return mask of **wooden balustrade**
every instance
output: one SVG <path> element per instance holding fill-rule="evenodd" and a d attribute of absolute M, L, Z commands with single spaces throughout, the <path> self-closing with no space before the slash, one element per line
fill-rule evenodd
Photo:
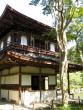
<path fill-rule="evenodd" d="M 59 52 L 55 52 L 49 51 L 39 48 L 31 46 L 21 45 L 18 44 L 14 42 L 9 42 L 11 43 L 7 42 L 8 45 L 6 47 L 5 46 L 3 50 L 9 50 L 7 49 L 12 50 L 14 50 L 18 52 L 18 51 L 22 52 L 21 51 L 28 53 L 30 52 L 31 53 L 39 54 L 47 56 L 51 56 L 52 57 L 57 56 L 55 57 L 59 56 Z"/>

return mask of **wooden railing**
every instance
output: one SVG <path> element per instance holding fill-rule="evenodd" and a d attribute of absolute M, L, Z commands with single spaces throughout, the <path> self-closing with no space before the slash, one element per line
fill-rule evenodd
<path fill-rule="evenodd" d="M 59 52 L 55 52 L 49 51 L 39 48 L 31 46 L 21 45 L 14 42 L 8 43 L 10 42 L 5 43 L 7 44 L 2 50 L 1 48 L 1 52 L 5 51 L 6 50 L 13 50 L 27 53 L 29 52 L 32 53 L 44 55 L 53 57 L 57 56 L 55 57 L 59 57 Z"/>

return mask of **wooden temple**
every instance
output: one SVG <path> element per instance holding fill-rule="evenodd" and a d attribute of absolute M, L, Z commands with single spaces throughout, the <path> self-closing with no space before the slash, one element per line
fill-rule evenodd
<path fill-rule="evenodd" d="M 56 93 L 57 79 L 57 75 L 59 72 L 59 50 L 56 39 L 49 38 L 47 33 L 52 29 L 51 27 L 41 23 L 18 12 L 9 6 L 7 5 L 3 13 L 0 18 L 0 97 L 1 99 L 4 98 L 7 100 L 13 100 L 17 102 L 21 101 L 21 103 L 26 105 L 32 103 L 32 102 L 49 101 L 53 99 L 56 99 Z M 69 64 L 68 69 L 68 70 L 72 71 L 73 70 L 82 70 L 83 67 L 80 65 L 73 64 Z"/>

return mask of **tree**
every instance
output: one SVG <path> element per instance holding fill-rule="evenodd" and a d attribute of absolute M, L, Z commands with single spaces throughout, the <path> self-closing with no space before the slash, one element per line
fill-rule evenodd
<path fill-rule="evenodd" d="M 68 91 L 67 86 L 68 88 L 67 77 L 68 64 L 67 59 L 67 39 L 66 34 L 68 27 L 71 22 L 74 15 L 75 9 L 76 11 L 76 7 L 75 4 L 71 1 L 73 0 L 32 0 L 30 4 L 34 5 L 36 6 L 39 2 L 42 6 L 43 4 L 44 9 L 43 7 L 43 13 L 46 14 L 50 14 L 50 12 L 55 20 L 55 25 L 54 27 L 56 31 L 55 31 L 57 34 L 56 38 L 59 46 L 60 54 L 60 79 L 61 83 L 62 97 L 62 104 L 65 105 L 63 104 L 68 104 L 68 98 L 67 89 Z M 54 32 L 54 29 L 53 30 Z"/>
<path fill-rule="evenodd" d="M 82 71 L 77 71 L 79 72 L 69 73 L 71 74 L 70 79 L 70 87 L 72 89 L 70 90 L 75 89 L 73 90 L 83 88 L 83 76 Z"/>
<path fill-rule="evenodd" d="M 69 30 L 67 34 L 68 34 L 70 40 L 74 40 L 76 43 L 76 50 L 77 52 L 75 53 L 79 54 L 82 64 L 83 62 L 83 16 L 80 16 L 80 19 L 79 17 L 74 19 L 74 23 L 69 26 Z M 82 10 L 83 12 L 83 8 L 80 8 L 80 11 Z M 80 13 L 80 12 L 79 12 L 79 13 Z"/>
<path fill-rule="evenodd" d="M 80 64 L 79 63 L 81 64 L 82 62 L 80 58 L 80 56 L 78 52 L 77 51 L 76 46 L 73 47 L 68 50 L 68 60 L 74 63 Z"/>

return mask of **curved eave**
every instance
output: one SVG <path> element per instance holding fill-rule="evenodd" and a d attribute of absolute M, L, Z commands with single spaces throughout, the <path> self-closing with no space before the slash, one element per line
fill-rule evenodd
<path fill-rule="evenodd" d="M 70 63 L 68 65 L 68 70 L 69 72 L 76 71 L 83 71 L 83 65 L 80 64 Z"/>
<path fill-rule="evenodd" d="M 9 6 L 7 5 L 2 15 L 1 14 L 0 23 L 0 37 L 9 29 L 12 27 L 12 28 L 28 30 L 35 31 L 37 33 L 38 33 L 42 34 L 51 30 L 52 28 L 49 26 L 39 22 L 31 18 L 26 16 L 15 10 Z"/>

